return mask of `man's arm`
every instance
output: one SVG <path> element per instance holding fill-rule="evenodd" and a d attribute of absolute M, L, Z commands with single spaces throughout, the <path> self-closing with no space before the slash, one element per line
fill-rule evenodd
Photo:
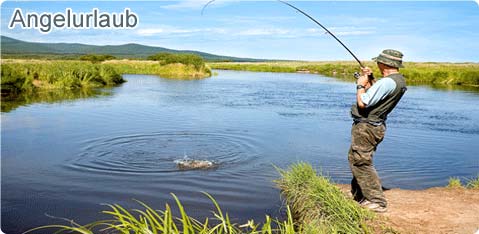
<path fill-rule="evenodd" d="M 370 68 L 367 67 L 362 69 L 362 76 L 358 79 L 357 84 L 366 87 L 357 90 L 357 104 L 360 109 L 363 109 L 367 107 L 376 105 L 380 101 L 385 98 L 394 91 L 396 87 L 396 83 L 391 79 L 387 77 L 379 80 L 378 82 L 368 80 L 368 75 L 372 73 Z"/>
<path fill-rule="evenodd" d="M 366 108 L 366 104 L 362 102 L 362 94 L 366 93 L 366 90 L 370 88 L 375 81 L 374 80 L 372 81 L 369 80 L 368 75 L 372 74 L 372 70 L 368 67 L 364 67 L 366 68 L 362 68 L 362 76 L 359 77 L 356 83 L 358 86 L 361 85 L 365 87 L 357 89 L 357 95 L 356 93 L 357 99 L 357 104 L 360 109 Z"/>

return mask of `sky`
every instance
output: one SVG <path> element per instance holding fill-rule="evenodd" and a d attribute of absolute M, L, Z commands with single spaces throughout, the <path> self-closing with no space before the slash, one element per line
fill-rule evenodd
<path fill-rule="evenodd" d="M 202 6 L 209 0 L 181 0 L 176 1 L 4 1 L 1 6 L 1 35 L 27 41 L 42 42 L 62 42 L 101 45 L 115 45 L 133 43 L 184 50 L 196 50 L 215 54 L 239 57 L 319 61 L 329 60 L 353 60 L 348 52 L 328 34 L 304 16 L 277 1 L 256 1 L 218 0 L 211 3 L 201 15 Z M 376 56 L 384 49 L 396 49 L 404 52 L 404 61 L 471 62 L 479 62 L 479 4 L 473 1 L 326 1 L 292 1 L 290 2 L 312 16 L 333 32 L 338 37 L 362 60 L 366 61 Z M 128 7 L 139 16 L 139 25 L 133 29 L 55 29 L 47 34 L 41 34 L 38 29 L 7 28 L 15 8 L 21 8 L 23 13 L 32 12 L 65 12 L 65 8 L 72 8 L 73 12 L 91 12 L 93 8 L 98 8 L 103 12 L 121 12 Z"/>

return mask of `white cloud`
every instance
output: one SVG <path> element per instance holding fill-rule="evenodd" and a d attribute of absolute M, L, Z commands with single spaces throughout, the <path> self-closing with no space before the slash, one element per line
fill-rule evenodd
<path fill-rule="evenodd" d="M 244 36 L 255 36 L 274 35 L 285 35 L 291 33 L 291 31 L 286 29 L 273 29 L 261 28 L 258 28 L 254 29 L 247 29 L 234 34 Z"/>
<path fill-rule="evenodd" d="M 251 37 L 258 37 L 265 36 L 278 37 L 297 38 L 321 35 L 328 34 L 320 28 L 293 29 L 270 27 L 263 27 L 239 29 L 220 27 L 194 28 L 184 28 L 166 25 L 151 26 L 153 25 L 144 28 L 140 28 L 135 31 L 137 35 L 144 36 L 162 35 L 181 36 L 192 36 L 207 33 L 210 35 L 220 35 L 228 37 L 234 36 Z M 347 36 L 368 35 L 376 33 L 373 28 L 362 27 L 331 27 L 330 29 L 332 33 L 338 36 Z"/>
<path fill-rule="evenodd" d="M 151 28 L 144 28 L 136 30 L 136 34 L 142 36 L 150 36 L 162 34 L 163 35 L 183 35 L 187 34 L 188 35 L 200 33 L 218 33 L 225 34 L 227 33 L 225 29 L 219 28 L 198 28 L 194 29 L 180 28 L 169 26 L 162 25 L 157 27 Z"/>

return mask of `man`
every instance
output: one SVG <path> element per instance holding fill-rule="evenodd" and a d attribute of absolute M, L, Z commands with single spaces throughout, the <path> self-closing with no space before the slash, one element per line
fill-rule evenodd
<path fill-rule="evenodd" d="M 403 67 L 402 62 L 403 53 L 395 50 L 387 49 L 382 52 L 378 57 L 372 59 L 376 61 L 383 78 L 376 81 L 367 77 L 372 76 L 372 70 L 367 67 L 362 69 L 362 76 L 357 79 L 357 93 L 356 98 L 357 103 L 352 106 L 351 113 L 354 121 L 352 127 L 351 133 L 352 137 L 348 158 L 353 177 L 351 184 L 353 197 L 363 206 L 376 212 L 387 212 L 387 202 L 384 195 L 380 180 L 373 164 L 372 158 L 377 146 L 383 139 L 386 128 L 385 122 L 388 114 L 392 111 L 403 95 L 406 90 L 406 85 L 404 77 L 399 72 L 399 68 Z"/>

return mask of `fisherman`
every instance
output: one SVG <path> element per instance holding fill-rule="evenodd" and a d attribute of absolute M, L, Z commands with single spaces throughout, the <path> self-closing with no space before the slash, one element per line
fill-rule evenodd
<path fill-rule="evenodd" d="M 399 68 L 403 68 L 402 61 L 403 54 L 396 50 L 386 49 L 377 57 L 372 60 L 376 62 L 383 77 L 376 82 L 372 77 L 372 70 L 368 67 L 362 68 L 362 74 L 357 81 L 357 86 L 356 103 L 352 106 L 351 113 L 353 119 L 353 123 L 351 133 L 351 144 L 348 155 L 349 164 L 353 175 L 351 186 L 351 191 L 355 200 L 359 202 L 361 206 L 377 212 L 387 212 L 387 204 L 380 180 L 373 164 L 373 155 L 378 144 L 383 140 L 386 128 L 386 123 L 387 115 L 392 111 L 407 89 L 404 77 L 399 72 Z"/>

